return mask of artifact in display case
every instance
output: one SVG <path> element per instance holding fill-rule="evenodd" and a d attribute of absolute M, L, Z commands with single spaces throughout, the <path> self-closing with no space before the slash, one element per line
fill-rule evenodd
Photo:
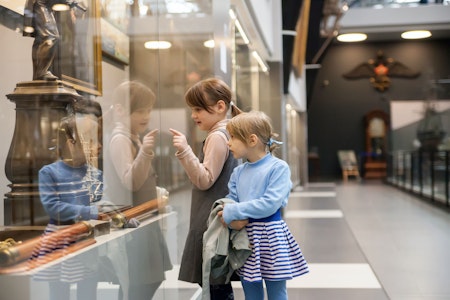
<path fill-rule="evenodd" d="M 99 214 L 99 220 L 82 221 L 68 226 L 64 226 L 56 231 L 44 234 L 45 228 L 41 226 L 11 227 L 4 227 L 0 232 L 0 274 L 5 274 L 18 273 L 32 270 L 37 267 L 51 262 L 55 260 L 76 252 L 96 242 L 95 238 L 101 236 L 110 234 L 111 228 L 115 230 L 119 230 L 123 228 L 132 228 L 139 227 L 140 223 L 153 217 L 160 213 L 170 212 L 168 201 L 168 191 L 163 188 L 158 188 L 158 198 L 147 201 L 137 206 L 119 210 L 113 210 L 109 212 Z"/>
<path fill-rule="evenodd" d="M 5 241 L 14 241 L 9 243 L 0 249 L 0 274 L 6 274 L 27 271 L 31 270 L 41 265 L 74 252 L 87 246 L 95 243 L 94 234 L 94 226 L 88 222 L 84 221 L 66 227 L 54 232 L 30 239 L 26 241 L 16 241 L 13 238 L 9 238 Z M 6 243 L 3 240 L 2 244 Z"/>
<path fill-rule="evenodd" d="M 78 1 L 66 0 L 51 1 L 47 0 L 27 0 L 24 9 L 23 35 L 35 38 L 32 46 L 33 80 L 53 81 L 60 80 L 75 87 L 76 90 L 95 95 L 101 95 L 101 69 L 100 18 L 100 12 L 97 2 L 93 0 L 82 0 Z"/>
<path fill-rule="evenodd" d="M 24 36 L 30 36 L 35 38 L 32 48 L 33 72 L 33 80 L 56 80 L 59 78 L 51 73 L 49 69 L 53 64 L 57 51 L 57 46 L 60 39 L 60 35 L 58 29 L 57 22 L 54 15 L 54 8 L 55 4 L 61 4 L 71 8 L 77 8 L 86 13 L 86 8 L 75 1 L 59 1 L 59 3 L 55 1 L 43 0 L 39 1 L 33 0 L 27 0 L 24 12 Z"/>
<path fill-rule="evenodd" d="M 139 222 L 149 218 L 154 215 L 160 213 L 170 212 L 170 206 L 168 206 L 168 201 L 169 193 L 166 189 L 161 187 L 157 187 L 157 198 L 150 200 L 138 205 L 133 207 L 129 207 L 125 209 L 118 210 L 114 210 L 108 213 L 102 214 L 98 217 L 102 220 L 110 220 L 111 224 L 111 227 L 116 228 L 135 227 L 139 226 Z"/>
<path fill-rule="evenodd" d="M 83 98 L 76 90 L 60 81 L 47 81 L 37 80 L 18 83 L 13 93 L 7 95 L 8 99 L 15 104 L 15 128 L 7 157 L 5 163 L 5 174 L 10 182 L 9 186 L 11 191 L 5 194 L 5 225 L 11 226 L 28 225 L 42 225 L 46 223 L 48 218 L 42 207 L 40 200 L 38 181 L 38 173 L 41 168 L 57 160 L 57 155 L 54 149 L 54 142 L 56 138 L 58 125 L 61 119 L 67 115 L 67 109 Z"/>

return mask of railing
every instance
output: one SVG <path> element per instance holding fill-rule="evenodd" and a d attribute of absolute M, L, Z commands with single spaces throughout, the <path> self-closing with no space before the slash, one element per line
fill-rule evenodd
<path fill-rule="evenodd" d="M 422 0 L 408 0 L 410 1 L 402 0 L 348 0 L 346 1 L 352 8 L 359 7 L 371 7 L 375 8 L 392 7 L 403 7 L 410 6 L 425 5 L 429 4 L 432 5 L 437 4 L 450 5 L 450 0 L 437 0 L 439 1 L 431 0 L 426 1 Z"/>
<path fill-rule="evenodd" d="M 390 154 L 388 162 L 388 171 L 387 182 L 393 185 L 413 193 L 438 204 L 443 204 L 450 209 L 450 151 L 419 151 L 396 151 Z"/>

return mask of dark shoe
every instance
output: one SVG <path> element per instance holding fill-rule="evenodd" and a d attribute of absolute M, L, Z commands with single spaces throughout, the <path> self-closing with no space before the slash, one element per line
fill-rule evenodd
<path fill-rule="evenodd" d="M 210 285 L 210 296 L 211 300 L 234 300 L 234 295 L 231 283 L 227 284 L 213 285 Z"/>

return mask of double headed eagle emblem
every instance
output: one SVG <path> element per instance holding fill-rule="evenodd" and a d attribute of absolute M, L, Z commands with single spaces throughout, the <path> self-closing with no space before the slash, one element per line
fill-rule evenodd
<path fill-rule="evenodd" d="M 383 92 L 390 87 L 390 77 L 414 78 L 420 75 L 420 72 L 414 71 L 403 64 L 391 58 L 385 58 L 383 51 L 378 50 L 376 59 L 370 59 L 366 62 L 360 64 L 348 73 L 343 74 L 344 78 L 351 79 L 368 78 L 373 86 L 378 90 Z"/>

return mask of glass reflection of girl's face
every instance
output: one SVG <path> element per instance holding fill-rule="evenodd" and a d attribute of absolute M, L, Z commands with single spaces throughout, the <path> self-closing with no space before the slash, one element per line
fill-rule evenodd
<path fill-rule="evenodd" d="M 131 133 L 136 134 L 140 134 L 144 132 L 148 129 L 149 123 L 150 121 L 151 107 L 143 107 L 145 108 L 141 108 L 137 109 L 130 114 L 130 127 Z"/>
<path fill-rule="evenodd" d="M 97 121 L 93 119 L 95 117 L 89 116 L 83 116 L 81 117 L 77 117 L 77 124 L 78 134 L 80 138 L 80 142 L 82 147 L 82 154 L 85 155 L 85 158 L 88 163 L 96 166 L 98 161 L 98 156 L 101 148 L 101 144 L 98 139 L 98 134 L 99 130 Z"/>

